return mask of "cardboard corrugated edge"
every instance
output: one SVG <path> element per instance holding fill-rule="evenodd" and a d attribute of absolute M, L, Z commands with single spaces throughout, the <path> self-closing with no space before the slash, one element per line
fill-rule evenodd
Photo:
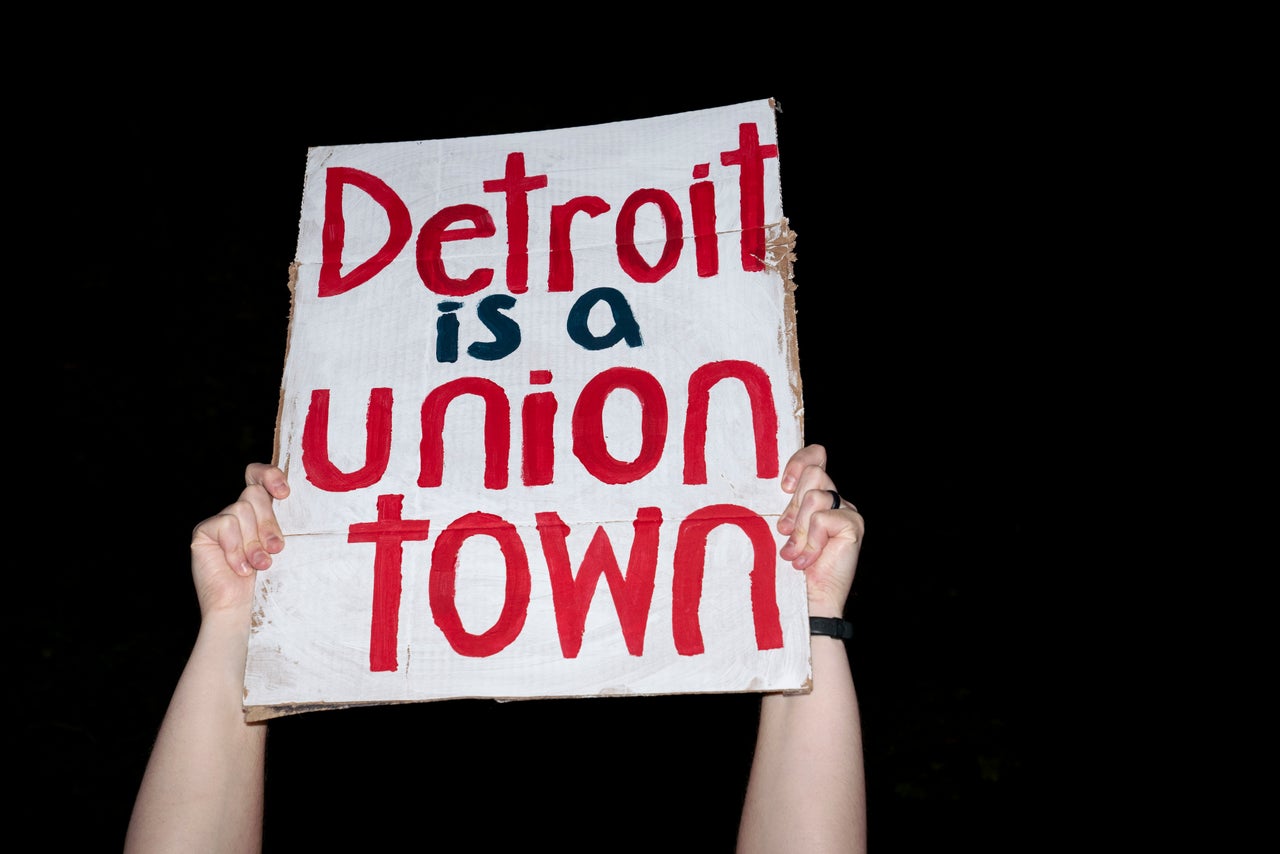
<path fill-rule="evenodd" d="M 287 365 L 289 356 L 293 327 L 293 315 L 296 299 L 296 290 L 300 264 L 296 259 L 289 265 L 287 283 L 290 294 L 290 308 L 287 326 L 283 365 Z M 273 444 L 273 464 L 279 466 L 281 457 L 280 444 L 280 427 L 284 404 L 284 385 L 282 380 L 279 392 Z M 283 367 L 281 373 L 283 379 Z"/>
<path fill-rule="evenodd" d="M 798 422 L 802 445 L 804 441 L 804 409 L 799 359 L 794 271 L 795 253 L 797 234 L 790 227 L 788 219 L 784 216 L 779 224 L 771 228 L 766 244 L 767 256 L 766 263 L 780 274 L 784 289 L 784 330 L 785 341 L 781 342 L 787 353 L 788 375 L 790 379 L 792 398 L 799 403 L 800 409 L 794 414 Z M 781 692 L 785 694 L 806 694 L 812 692 L 812 676 L 798 688 Z M 810 647 L 809 660 L 812 673 L 812 655 Z"/>
<path fill-rule="evenodd" d="M 797 235 L 790 227 L 788 219 L 784 216 L 779 224 L 772 227 L 766 243 L 767 257 L 764 261 L 781 275 L 784 291 L 784 341 L 780 343 L 787 353 L 788 372 L 793 399 L 800 402 L 801 409 L 794 414 L 799 423 L 802 442 L 804 431 L 804 419 L 802 385 L 800 374 L 795 299 L 794 263 L 796 259 L 795 250 Z"/>
<path fill-rule="evenodd" d="M 274 706 L 242 706 L 246 722 L 259 722 L 278 717 L 324 708 L 342 708 L 338 706 L 318 705 L 311 706 L 278 707 Z M 293 320 L 300 264 L 296 259 L 288 267 L 287 285 L 290 295 L 290 306 L 286 332 L 283 365 L 287 365 L 289 356 L 293 330 Z M 277 410 L 273 442 L 272 464 L 279 467 L 281 460 L 281 434 L 280 426 L 283 413 L 285 390 L 283 380 L 278 395 Z M 250 617 L 250 633 L 256 628 L 262 616 L 255 601 L 255 608 Z M 242 698 L 247 698 L 248 691 L 247 687 L 242 687 Z"/>

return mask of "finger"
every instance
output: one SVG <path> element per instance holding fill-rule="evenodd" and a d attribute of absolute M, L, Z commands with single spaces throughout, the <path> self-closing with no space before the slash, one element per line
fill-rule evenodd
<path fill-rule="evenodd" d="M 825 451 L 823 451 L 822 464 L 812 463 L 806 465 L 797 472 L 792 498 L 778 520 L 777 528 L 780 533 L 788 535 L 793 533 L 797 527 L 805 526 L 805 519 L 801 518 L 807 507 L 810 511 L 817 508 L 811 503 L 815 500 L 821 503 L 820 499 L 809 498 L 808 493 L 814 490 L 825 490 L 834 488 L 834 484 L 825 471 Z M 831 499 L 828 494 L 827 505 L 831 505 Z"/>
<path fill-rule="evenodd" d="M 254 511 L 255 518 L 249 553 L 253 555 L 253 540 L 257 541 L 268 554 L 279 553 L 284 548 L 285 540 L 274 511 L 274 500 L 286 498 L 290 492 L 286 476 L 277 466 L 256 463 L 248 465 L 245 473 L 246 487 L 241 496 L 241 500 L 249 502 Z"/>
<path fill-rule="evenodd" d="M 817 444 L 810 444 L 796 451 L 789 459 L 784 468 L 782 480 L 782 488 L 784 492 L 793 493 L 799 482 L 801 474 L 806 467 L 813 466 L 824 469 L 827 461 L 827 454 L 824 446 Z"/>
<path fill-rule="evenodd" d="M 813 514 L 805 546 L 797 553 L 792 561 L 793 567 L 804 572 L 810 613 L 819 616 L 838 616 L 843 613 L 854 580 L 864 530 L 862 516 L 848 508 L 837 510 L 821 510 Z"/>
<path fill-rule="evenodd" d="M 830 532 L 828 526 L 824 524 L 822 519 L 811 517 L 805 529 L 789 538 L 780 553 L 784 560 L 789 560 L 796 569 L 804 569 L 815 560 L 830 539 Z"/>
<path fill-rule="evenodd" d="M 811 613 L 822 615 L 838 615 L 842 612 L 852 585 L 865 528 L 862 516 L 851 507 L 837 510 L 824 509 L 814 512 L 809 518 L 810 523 L 803 540 L 791 539 L 784 547 L 781 556 L 791 562 L 794 568 L 804 572 Z"/>
<path fill-rule="evenodd" d="M 806 560 L 796 563 L 796 568 L 802 568 L 812 562 L 827 540 L 822 538 L 816 543 L 808 543 L 816 524 L 820 521 L 829 526 L 836 525 L 844 534 L 856 530 L 860 531 L 861 519 L 857 508 L 840 494 L 826 471 L 810 466 L 800 478 L 800 485 L 792 502 L 795 509 L 785 530 L 781 520 L 777 522 L 779 530 L 790 537 L 782 547 L 782 557 L 793 562 L 802 553 L 806 554 Z M 852 528 L 845 528 L 855 516 L 857 524 Z"/>
<path fill-rule="evenodd" d="M 236 511 L 240 501 L 220 513 L 201 522 L 193 531 L 192 548 L 193 553 L 207 555 L 201 559 L 202 563 L 214 558 L 206 552 L 205 547 L 211 544 L 216 546 L 225 564 L 239 575 L 246 576 L 254 573 L 254 568 L 246 551 L 242 520 Z"/>
<path fill-rule="evenodd" d="M 245 477 L 246 486 L 262 485 L 273 498 L 282 499 L 288 496 L 290 489 L 284 472 L 276 466 L 262 463 L 253 463 L 246 466 Z"/>
<path fill-rule="evenodd" d="M 795 564 L 796 557 L 808 553 L 810 561 L 826 542 L 826 535 L 817 525 L 822 514 L 837 512 L 833 507 L 833 490 L 825 485 L 831 482 L 823 471 L 820 478 L 815 475 L 813 469 L 807 469 L 801 480 L 807 484 L 813 484 L 813 488 L 805 488 L 797 493 L 797 498 L 792 501 L 796 507 L 790 531 L 782 531 L 790 535 L 780 553 L 783 558 L 802 568 L 804 564 Z M 816 537 L 817 542 L 811 542 Z"/>
<path fill-rule="evenodd" d="M 255 570 L 265 570 L 272 565 L 271 554 L 283 549 L 283 539 L 271 505 L 272 499 L 260 484 L 244 488 L 239 499 L 215 516 L 199 524 L 193 535 L 192 549 L 196 550 L 212 542 L 217 544 L 227 565 L 241 575 L 249 575 Z"/>

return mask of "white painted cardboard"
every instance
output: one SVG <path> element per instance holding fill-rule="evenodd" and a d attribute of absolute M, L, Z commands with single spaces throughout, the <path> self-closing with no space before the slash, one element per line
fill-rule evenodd
<path fill-rule="evenodd" d="M 618 123 L 498 136 L 313 148 L 308 153 L 277 434 L 277 462 L 289 476 L 293 494 L 275 505 L 288 545 L 259 577 L 245 678 L 245 707 L 250 720 L 342 706 L 439 700 L 809 690 L 809 640 L 803 575 L 778 558 L 777 518 L 789 498 L 780 488 L 781 465 L 802 443 L 802 405 L 791 281 L 794 238 L 783 215 L 774 105 L 765 101 Z M 554 592 L 547 543 L 579 578 L 594 537 L 597 569 L 617 560 L 576 600 Z M 705 483 L 688 466 L 686 444 L 698 445 L 692 379 L 706 388 Z M 628 565 L 634 540 L 657 540 L 648 610 L 642 568 Z M 552 232 L 557 226 L 572 250 L 572 281 L 553 273 Z M 594 349 L 629 309 L 640 338 Z M 474 227 L 488 213 L 493 235 L 436 241 L 441 228 Z M 493 279 L 476 293 L 451 294 L 467 276 L 488 269 Z M 437 404 L 453 383 L 491 393 L 490 408 L 473 392 Z M 386 262 L 360 284 L 356 270 L 387 245 Z M 369 454 L 370 437 L 390 437 L 384 471 Z M 505 452 L 486 460 L 486 417 L 494 439 L 510 434 Z M 629 640 L 614 601 L 632 596 Z M 477 358 L 472 344 L 510 348 L 501 358 Z M 551 464 L 526 465 L 526 448 L 540 449 Z M 431 275 L 433 246 L 451 283 Z M 444 412 L 443 430 L 428 416 L 424 443 L 424 410 Z M 753 409 L 744 375 L 764 394 Z M 752 418 L 772 419 L 759 443 Z M 327 427 L 322 424 L 319 390 L 327 390 Z M 442 459 L 438 486 L 428 471 Z M 350 488 L 365 467 L 368 483 Z M 519 238 L 527 207 L 527 243 Z M 447 331 L 456 318 L 456 348 Z"/>

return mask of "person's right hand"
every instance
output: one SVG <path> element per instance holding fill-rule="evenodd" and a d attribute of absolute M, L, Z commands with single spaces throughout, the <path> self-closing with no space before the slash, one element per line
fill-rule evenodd
<path fill-rule="evenodd" d="M 203 618 L 223 610 L 243 611 L 246 618 L 252 602 L 256 572 L 270 567 L 273 555 L 284 549 L 284 537 L 274 514 L 273 500 L 286 498 L 290 491 L 284 472 L 272 465 L 255 463 L 246 466 L 245 477 L 246 486 L 236 501 L 194 527 L 191 545 L 193 579 Z"/>
<path fill-rule="evenodd" d="M 777 530 L 788 537 L 780 551 L 780 556 L 805 573 L 810 616 L 842 617 L 854 577 L 865 528 L 864 520 L 853 504 L 840 497 L 834 483 L 826 471 L 827 455 L 824 445 L 810 444 L 793 454 L 783 472 L 782 488 L 793 496 L 777 522 Z"/>

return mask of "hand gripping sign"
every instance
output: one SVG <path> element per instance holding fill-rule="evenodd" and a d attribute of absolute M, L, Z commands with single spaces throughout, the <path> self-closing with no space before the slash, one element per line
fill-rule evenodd
<path fill-rule="evenodd" d="M 435 700 L 807 690 L 809 642 L 803 575 L 779 559 L 776 519 L 788 500 L 779 487 L 781 465 L 802 443 L 802 411 L 791 275 L 794 240 L 782 212 L 774 104 L 768 100 L 634 121 L 500 136 L 314 148 L 308 153 L 277 434 L 276 460 L 289 476 L 293 494 L 275 506 L 288 543 L 258 585 L 244 683 L 249 719 L 355 705 Z"/>

